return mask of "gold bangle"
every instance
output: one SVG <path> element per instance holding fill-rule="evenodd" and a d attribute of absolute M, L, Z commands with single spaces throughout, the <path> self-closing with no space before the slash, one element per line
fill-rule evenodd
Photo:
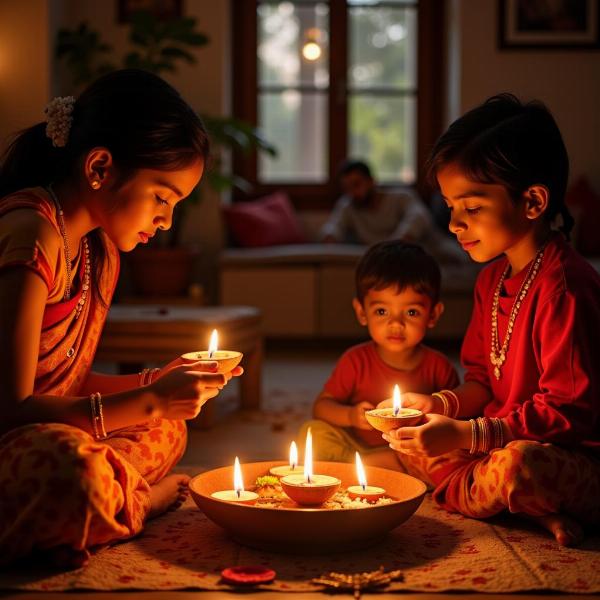
<path fill-rule="evenodd" d="M 95 440 L 98 440 L 99 438 L 97 423 L 96 410 L 96 406 L 94 394 L 92 394 L 89 399 L 90 399 L 91 423 L 92 424 L 93 436 Z"/>
<path fill-rule="evenodd" d="M 471 456 L 477 452 L 478 439 L 477 433 L 478 427 L 475 419 L 470 419 L 469 421 L 471 425 L 471 430 L 472 434 L 471 439 L 471 446 L 470 451 Z"/>
<path fill-rule="evenodd" d="M 503 426 L 501 418 L 493 418 L 492 421 L 494 425 L 495 437 L 495 442 L 494 447 L 499 448 L 504 448 L 503 431 Z"/>
<path fill-rule="evenodd" d="M 152 369 L 150 369 L 148 374 L 147 383 L 148 385 L 152 383 L 154 379 L 154 378 L 161 370 L 161 368 L 157 367 Z"/>
<path fill-rule="evenodd" d="M 479 439 L 478 451 L 485 454 L 488 443 L 487 436 L 487 431 L 486 422 L 484 417 L 478 417 L 477 422 L 479 429 L 480 434 Z"/>
<path fill-rule="evenodd" d="M 91 394 L 90 399 L 92 407 L 92 421 L 95 439 L 98 440 L 105 439 L 107 436 L 106 430 L 104 424 L 101 393 L 97 392 Z"/>
<path fill-rule="evenodd" d="M 439 392 L 435 392 L 430 395 L 433 397 L 435 397 L 440 399 L 442 403 L 442 412 L 441 414 L 445 416 L 449 416 L 449 410 L 448 401 L 444 394 Z"/>
<path fill-rule="evenodd" d="M 107 437 L 107 433 L 105 428 L 103 414 L 102 398 L 100 393 L 96 393 L 96 399 L 98 410 L 100 428 L 100 432 L 103 440 Z"/>
<path fill-rule="evenodd" d="M 147 380 L 150 369 L 148 368 L 144 368 L 139 374 L 139 387 L 143 387 L 143 386 L 147 385 Z"/>
<path fill-rule="evenodd" d="M 449 414 L 452 418 L 456 418 L 459 412 L 460 406 L 459 399 L 457 395 L 454 391 L 447 389 L 443 389 L 440 393 L 449 397 L 448 403 L 450 408 L 449 409 Z"/>

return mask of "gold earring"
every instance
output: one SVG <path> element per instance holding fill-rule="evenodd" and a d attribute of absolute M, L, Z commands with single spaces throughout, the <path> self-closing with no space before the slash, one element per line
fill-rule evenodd
<path fill-rule="evenodd" d="M 101 187 L 101 185 L 100 181 L 96 180 L 92 180 L 90 184 L 92 188 L 92 189 L 97 190 Z"/>

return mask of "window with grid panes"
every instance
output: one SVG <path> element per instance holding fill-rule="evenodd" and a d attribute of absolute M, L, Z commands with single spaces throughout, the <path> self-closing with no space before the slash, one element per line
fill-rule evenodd
<path fill-rule="evenodd" d="M 278 157 L 262 155 L 236 159 L 236 171 L 253 183 L 257 194 L 277 188 L 286 188 L 298 206 L 329 206 L 336 193 L 335 173 L 339 164 L 346 157 L 365 159 L 371 166 L 378 181 L 383 185 L 416 184 L 427 150 L 439 133 L 441 109 L 440 80 L 442 3 L 431 0 L 294 0 L 245 0 L 234 4 L 234 108 L 236 115 L 258 125 L 265 137 L 278 147 Z"/>

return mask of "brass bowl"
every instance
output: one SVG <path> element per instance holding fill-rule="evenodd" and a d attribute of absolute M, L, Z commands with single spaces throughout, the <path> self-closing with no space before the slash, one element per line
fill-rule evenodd
<path fill-rule="evenodd" d="M 385 488 L 388 495 L 396 500 L 392 503 L 361 508 L 340 509 L 312 508 L 299 507 L 291 502 L 288 508 L 273 508 L 256 505 L 241 505 L 215 499 L 210 496 L 216 490 L 230 489 L 233 478 L 233 465 L 202 473 L 191 480 L 189 486 L 194 501 L 210 520 L 225 529 L 231 538 L 242 544 L 264 550 L 283 553 L 322 554 L 331 552 L 361 549 L 378 542 L 392 530 L 404 522 L 417 510 L 426 492 L 426 485 L 421 481 L 407 474 L 378 467 L 365 467 L 369 484 Z M 344 489 L 357 483 L 354 464 L 329 462 L 314 462 L 314 472 L 339 478 Z M 286 463 L 269 461 L 242 464 L 245 482 L 253 482 L 258 477 L 269 473 L 271 467 Z"/>
<path fill-rule="evenodd" d="M 371 426 L 380 431 L 386 433 L 394 429 L 418 424 L 424 415 L 420 410 L 405 408 L 400 409 L 398 416 L 394 416 L 392 407 L 382 409 L 374 409 L 365 412 L 365 417 Z"/>
<path fill-rule="evenodd" d="M 217 362 L 218 367 L 217 372 L 220 373 L 227 373 L 231 371 L 241 362 L 243 355 L 242 353 L 234 351 L 219 351 L 214 352 L 212 357 L 209 357 L 209 351 L 202 351 L 190 352 L 182 355 L 181 357 L 184 363 L 193 363 L 201 360 L 204 361 Z"/>

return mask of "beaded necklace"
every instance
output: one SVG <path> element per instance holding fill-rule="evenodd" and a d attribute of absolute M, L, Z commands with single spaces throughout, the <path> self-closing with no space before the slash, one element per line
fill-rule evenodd
<path fill-rule="evenodd" d="M 60 232 L 63 239 L 64 252 L 66 265 L 66 283 L 63 301 L 70 299 L 71 295 L 72 278 L 71 267 L 71 259 L 63 212 L 62 208 L 54 191 L 50 184 L 48 190 L 56 206 Z M 84 271 L 81 296 L 75 308 L 75 320 L 78 319 L 87 299 L 90 283 L 91 264 L 89 243 L 86 236 L 82 237 L 84 257 Z"/>
<path fill-rule="evenodd" d="M 492 307 L 491 342 L 490 362 L 494 367 L 494 375 L 498 381 L 501 375 L 501 368 L 505 361 L 509 342 L 517 315 L 526 296 L 540 268 L 546 244 L 545 243 L 538 252 L 529 269 L 526 277 L 521 285 L 510 312 L 505 338 L 501 347 L 499 346 L 498 331 L 498 315 L 499 299 L 502 287 L 510 269 L 510 262 L 506 267 L 500 278 L 494 294 Z"/>

